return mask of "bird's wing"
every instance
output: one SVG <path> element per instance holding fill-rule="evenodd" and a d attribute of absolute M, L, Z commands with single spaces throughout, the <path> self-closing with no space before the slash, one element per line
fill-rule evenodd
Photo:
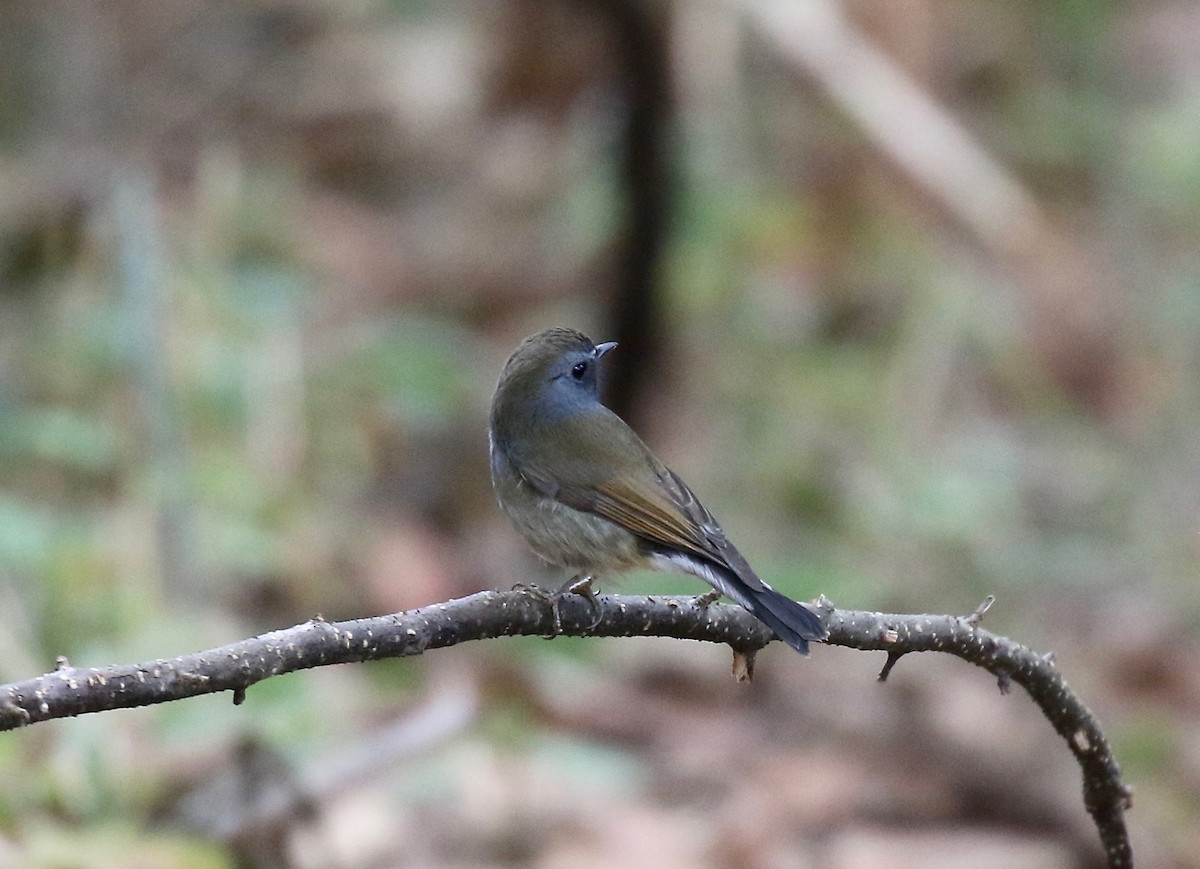
<path fill-rule="evenodd" d="M 587 451 L 575 452 L 571 461 L 563 461 L 558 449 L 543 450 L 538 461 L 522 462 L 519 471 L 527 482 L 543 494 L 577 510 L 599 515 L 634 533 L 651 545 L 687 552 L 733 571 L 757 579 L 712 516 L 677 474 L 657 461 L 624 423 L 618 420 L 620 426 L 606 426 L 608 438 L 592 440 Z M 574 450 L 569 430 L 554 445 L 564 450 Z M 595 461 L 579 461 L 579 454 L 591 456 Z M 601 431 L 597 425 L 587 431 Z"/>
<path fill-rule="evenodd" d="M 743 577 L 752 588 L 761 583 L 728 539 L 717 522 L 678 475 L 657 460 L 632 429 L 604 406 L 597 404 L 593 410 L 555 421 L 552 435 L 547 433 L 537 441 L 537 449 L 510 448 L 509 458 L 515 470 L 536 490 L 572 508 L 601 516 L 632 532 L 652 546 L 689 553 Z"/>
<path fill-rule="evenodd" d="M 661 467 L 638 477 L 620 476 L 601 482 L 595 487 L 594 512 L 626 528 L 649 542 L 690 551 L 699 555 L 711 557 L 711 545 L 705 530 L 710 525 L 719 531 L 715 522 L 682 481 L 667 468 Z"/>

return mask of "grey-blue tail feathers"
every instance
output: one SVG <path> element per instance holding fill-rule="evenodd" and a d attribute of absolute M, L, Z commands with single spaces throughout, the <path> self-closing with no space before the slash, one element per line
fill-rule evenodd
<path fill-rule="evenodd" d="M 673 569 L 682 569 L 703 579 L 723 594 L 734 600 L 774 632 L 778 638 L 802 654 L 808 654 L 808 641 L 825 639 L 829 634 L 820 616 L 810 608 L 780 593 L 759 579 L 732 546 L 726 543 L 721 553 L 722 561 L 698 557 L 694 554 L 664 547 L 655 547 L 650 550 L 669 563 Z"/>
<path fill-rule="evenodd" d="M 819 615 L 807 606 L 780 593 L 762 581 L 746 566 L 747 578 L 724 566 L 706 564 L 705 578 L 718 589 L 741 605 L 773 631 L 778 638 L 802 654 L 808 654 L 808 641 L 824 640 L 829 634 Z"/>
<path fill-rule="evenodd" d="M 802 654 L 808 654 L 808 641 L 825 639 L 828 633 L 820 617 L 808 607 L 764 585 L 761 589 L 745 588 L 748 600 L 737 600 L 776 634 L 782 641 Z"/>

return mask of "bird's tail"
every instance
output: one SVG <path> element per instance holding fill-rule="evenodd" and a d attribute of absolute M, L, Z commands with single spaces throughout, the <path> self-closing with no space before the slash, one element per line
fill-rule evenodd
<path fill-rule="evenodd" d="M 808 654 L 808 641 L 826 639 L 828 632 L 821 618 L 814 610 L 780 593 L 759 578 L 731 545 L 723 551 L 726 563 L 720 564 L 688 554 L 674 553 L 664 554 L 664 560 L 675 569 L 682 569 L 704 579 L 717 590 L 735 601 L 766 625 L 784 642 L 802 654 Z"/>
<path fill-rule="evenodd" d="M 768 627 L 784 642 L 802 654 L 808 654 L 808 640 L 824 640 L 829 635 L 819 615 L 807 606 L 780 593 L 765 583 L 761 583 L 761 589 L 742 584 L 740 591 L 744 591 L 745 597 L 730 593 L 733 598 Z"/>

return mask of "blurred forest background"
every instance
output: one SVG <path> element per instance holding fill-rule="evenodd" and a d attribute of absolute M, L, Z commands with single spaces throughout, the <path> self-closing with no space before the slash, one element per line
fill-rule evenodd
<path fill-rule="evenodd" d="M 788 593 L 856 609 L 966 613 L 995 593 L 986 627 L 1048 651 L 1107 728 L 1136 802 L 1129 817 L 1140 866 L 1200 867 L 1200 37 L 1200 5 L 1181 1 L 841 0 L 662 2 L 631 0 L 277 0 L 73 3 L 2 0 L 0 36 L 0 683 L 44 673 L 59 654 L 82 666 L 172 656 L 306 620 L 387 613 L 524 580 L 561 581 L 535 563 L 494 505 L 487 477 L 486 409 L 499 368 L 522 336 L 554 324 L 617 340 L 612 400 L 704 499 L 760 573 Z M 874 682 L 883 657 L 819 646 L 807 661 L 776 645 L 762 654 L 752 686 L 730 680 L 728 650 L 683 641 L 523 639 L 471 644 L 416 659 L 316 670 L 258 684 L 239 708 L 222 696 L 44 724 L 0 736 L 0 867 L 407 867 L 411 866 L 1092 867 L 1102 863 L 1071 755 L 1021 691 L 1001 698 L 991 676 L 949 658 L 907 657 L 884 686 Z M 634 576 L 616 589 L 631 593 L 698 593 L 699 582 Z"/>

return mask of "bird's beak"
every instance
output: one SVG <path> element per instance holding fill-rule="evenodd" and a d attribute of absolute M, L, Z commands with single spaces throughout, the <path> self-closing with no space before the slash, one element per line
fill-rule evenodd
<path fill-rule="evenodd" d="M 618 342 L 605 342 L 595 346 L 595 354 L 597 359 L 601 358 L 611 350 L 618 346 Z"/>

